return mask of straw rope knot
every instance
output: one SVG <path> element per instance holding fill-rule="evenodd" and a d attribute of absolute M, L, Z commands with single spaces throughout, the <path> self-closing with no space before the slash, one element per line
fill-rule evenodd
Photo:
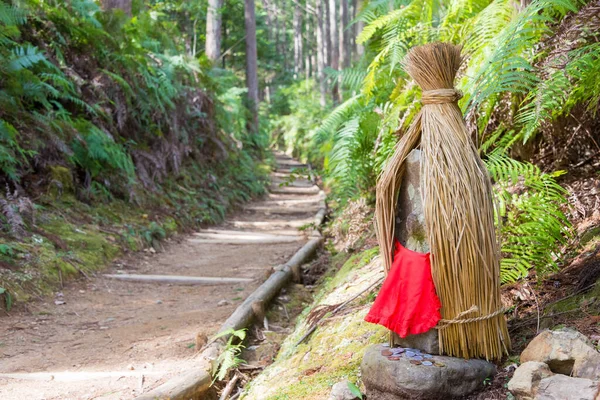
<path fill-rule="evenodd" d="M 461 99 L 463 95 L 461 91 L 455 89 L 451 89 L 443 88 L 444 89 L 427 90 L 423 91 L 421 100 L 422 104 L 437 104 L 452 103 L 456 102 Z"/>
<path fill-rule="evenodd" d="M 440 319 L 439 324 L 435 328 L 439 330 L 444 329 L 453 324 L 463 324 L 482 321 L 493 318 L 506 312 L 508 308 L 503 308 L 495 311 L 495 312 L 477 317 L 464 319 L 462 317 L 473 312 L 479 311 L 479 308 L 475 305 L 467 310 L 460 313 L 455 318 L 450 320 L 444 319 Z"/>

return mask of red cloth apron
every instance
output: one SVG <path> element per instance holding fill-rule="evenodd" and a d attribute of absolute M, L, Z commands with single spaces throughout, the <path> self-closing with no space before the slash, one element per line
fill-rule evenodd
<path fill-rule="evenodd" d="M 395 332 L 401 337 L 424 333 L 436 326 L 441 317 L 440 311 L 441 303 L 436 293 L 431 273 L 430 253 L 421 253 L 409 250 L 396 241 L 392 266 L 373 305 L 365 318 L 365 321 L 382 325 Z"/>

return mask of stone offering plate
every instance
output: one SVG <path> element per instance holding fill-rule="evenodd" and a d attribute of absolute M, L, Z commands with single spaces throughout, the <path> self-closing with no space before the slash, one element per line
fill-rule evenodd
<path fill-rule="evenodd" d="M 414 399 L 451 399 L 466 396 L 481 388 L 485 379 L 494 375 L 496 371 L 495 365 L 484 360 L 473 359 L 469 360 L 437 355 L 426 360 L 423 354 L 415 354 L 419 359 L 415 360 L 414 357 L 407 357 L 409 349 L 400 357 L 393 356 L 393 360 L 381 355 L 382 350 L 387 349 L 381 345 L 372 345 L 365 353 L 361 366 L 362 378 L 366 388 L 368 398 L 381 400 Z"/>

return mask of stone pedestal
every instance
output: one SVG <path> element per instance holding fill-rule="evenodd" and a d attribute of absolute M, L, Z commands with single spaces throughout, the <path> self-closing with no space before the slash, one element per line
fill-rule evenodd
<path fill-rule="evenodd" d="M 395 230 L 395 236 L 404 247 L 410 250 L 425 253 L 429 251 L 429 246 L 427 242 L 421 192 L 421 176 L 420 172 L 421 158 L 421 151 L 416 149 L 410 152 L 405 162 L 405 171 L 400 189 L 396 211 Z M 439 354 L 439 343 L 437 330 L 433 329 L 423 334 L 410 336 L 401 339 L 396 333 L 391 333 L 393 345 L 419 349 L 430 354 Z"/>
<path fill-rule="evenodd" d="M 361 376 L 366 388 L 368 398 L 380 400 L 432 400 L 439 399 L 447 400 L 466 396 L 483 387 L 485 379 L 493 376 L 496 371 L 494 364 L 481 360 L 475 359 L 467 360 L 458 358 L 442 356 L 435 356 L 429 360 L 433 365 L 416 364 L 408 357 L 404 355 L 395 360 L 391 360 L 381 354 L 383 350 L 390 349 L 381 345 L 372 345 L 365 353 L 361 367 Z"/>

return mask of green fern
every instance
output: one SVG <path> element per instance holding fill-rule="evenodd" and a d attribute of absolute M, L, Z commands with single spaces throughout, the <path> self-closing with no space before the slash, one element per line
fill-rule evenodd
<path fill-rule="evenodd" d="M 246 337 L 246 329 L 239 330 L 229 329 L 220 333 L 212 339 L 215 340 L 222 337 L 226 337 L 228 338 L 224 348 L 213 367 L 213 383 L 218 380 L 220 381 L 224 379 L 229 371 L 235 368 L 245 361 L 238 357 L 244 347 L 242 343 Z"/>
<path fill-rule="evenodd" d="M 497 207 L 497 219 L 501 237 L 501 248 L 503 255 L 501 263 L 501 278 L 504 283 L 513 282 L 527 275 L 530 269 L 535 269 L 539 277 L 556 270 L 560 252 L 560 246 L 565 244 L 571 235 L 569 222 L 563 211 L 567 203 L 567 192 L 557 183 L 555 178 L 561 175 L 562 170 L 551 174 L 542 173 L 538 167 L 532 164 L 517 161 L 497 151 L 488 156 L 486 164 L 495 183 L 495 191 Z"/>

